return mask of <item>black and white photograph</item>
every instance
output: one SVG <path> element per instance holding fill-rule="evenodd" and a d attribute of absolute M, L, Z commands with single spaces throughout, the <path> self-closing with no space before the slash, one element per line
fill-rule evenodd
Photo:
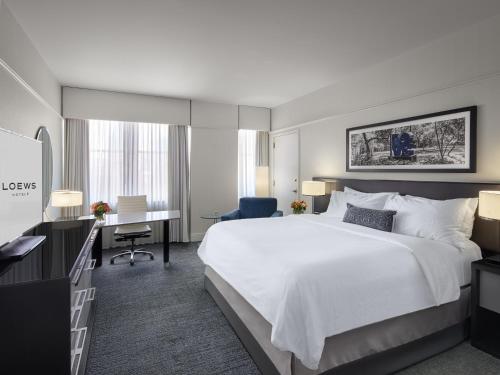
<path fill-rule="evenodd" d="M 373 170 L 431 172 L 429 171 L 473 172 L 475 156 L 474 154 L 476 107 L 468 107 L 454 110 L 353 128 L 347 129 L 347 171 L 366 171 Z"/>

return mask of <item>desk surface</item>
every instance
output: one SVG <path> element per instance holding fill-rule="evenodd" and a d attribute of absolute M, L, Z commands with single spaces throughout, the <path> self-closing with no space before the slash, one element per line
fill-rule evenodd
<path fill-rule="evenodd" d="M 150 211 L 143 213 L 112 214 L 106 214 L 103 221 L 96 222 L 96 225 L 102 227 L 107 227 L 131 224 L 136 224 L 152 222 L 159 221 L 171 220 L 180 218 L 180 211 L 176 210 L 170 210 L 166 211 Z M 78 219 L 94 219 L 94 216 L 83 216 Z"/>

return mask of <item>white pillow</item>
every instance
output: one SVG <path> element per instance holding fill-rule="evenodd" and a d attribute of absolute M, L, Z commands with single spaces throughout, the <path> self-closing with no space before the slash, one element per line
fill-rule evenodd
<path fill-rule="evenodd" d="M 393 195 L 399 195 L 399 193 L 395 192 L 387 192 L 371 193 L 361 192 L 348 187 L 344 187 L 344 192 L 356 194 L 365 195 L 371 195 L 375 194 L 392 196 Z"/>
<path fill-rule="evenodd" d="M 397 195 L 389 198 L 385 204 L 384 209 L 396 210 L 397 214 L 394 217 L 394 221 L 393 232 L 408 235 L 436 240 L 449 243 L 459 248 L 464 247 L 464 240 L 471 238 L 474 216 L 478 201 L 477 198 L 456 199 L 444 200 L 434 200 L 420 197 L 410 196 L 401 196 Z"/>
<path fill-rule="evenodd" d="M 347 203 L 360 207 L 375 209 L 383 209 L 384 206 L 389 195 L 384 193 L 368 194 L 361 194 L 337 191 L 332 191 L 329 205 L 326 212 L 327 215 L 336 217 L 343 218 L 347 209 Z"/>

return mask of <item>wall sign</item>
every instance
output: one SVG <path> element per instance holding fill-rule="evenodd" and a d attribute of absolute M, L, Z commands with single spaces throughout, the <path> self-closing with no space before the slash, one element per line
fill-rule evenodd
<path fill-rule="evenodd" d="M 14 239 L 32 227 L 41 222 L 42 218 L 42 144 L 38 141 L 0 128 L 0 227 L 0 246 Z"/>

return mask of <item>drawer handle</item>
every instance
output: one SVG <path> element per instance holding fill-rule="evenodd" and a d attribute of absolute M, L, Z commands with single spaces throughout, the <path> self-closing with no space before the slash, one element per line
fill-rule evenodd
<path fill-rule="evenodd" d="M 80 309 L 76 309 L 71 311 L 71 329 L 75 329 L 78 327 L 81 315 L 82 310 Z M 75 317 L 76 315 L 76 319 Z"/>
<path fill-rule="evenodd" d="M 89 263 L 88 267 L 85 268 L 85 270 L 94 270 L 96 263 L 96 259 L 93 259 L 89 261 Z"/>
<path fill-rule="evenodd" d="M 78 374 L 80 364 L 83 350 L 86 338 L 87 331 L 87 327 L 79 329 L 73 329 L 72 331 L 76 336 L 74 343 L 74 348 L 71 349 L 71 374 Z M 75 365 L 75 360 L 76 362 L 76 368 Z"/>
<path fill-rule="evenodd" d="M 85 302 L 89 302 L 94 300 L 95 298 L 95 294 L 96 288 L 94 287 L 88 289 L 87 297 L 85 301 Z"/>
<path fill-rule="evenodd" d="M 81 313 L 83 306 L 87 299 L 87 295 L 88 291 L 87 289 L 83 289 L 75 292 L 76 297 L 76 301 L 74 305 L 71 307 L 71 320 L 70 320 L 72 327 L 78 327 L 79 322 L 81 315 Z"/>
<path fill-rule="evenodd" d="M 81 309 L 86 300 L 88 289 L 82 289 L 80 290 L 74 292 L 74 293 L 76 296 L 75 303 L 72 308 L 72 310 L 76 310 Z"/>

